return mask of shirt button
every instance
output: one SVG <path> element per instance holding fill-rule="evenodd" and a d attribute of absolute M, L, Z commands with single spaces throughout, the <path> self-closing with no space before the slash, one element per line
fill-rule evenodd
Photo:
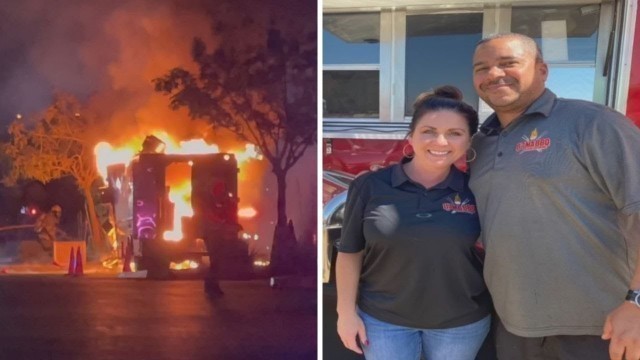
<path fill-rule="evenodd" d="M 501 157 L 503 155 L 502 151 L 499 151 L 497 154 L 498 157 Z"/>

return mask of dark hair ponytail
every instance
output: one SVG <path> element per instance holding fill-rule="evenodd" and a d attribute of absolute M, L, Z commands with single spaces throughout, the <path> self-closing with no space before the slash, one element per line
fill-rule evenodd
<path fill-rule="evenodd" d="M 478 115 L 474 108 L 464 102 L 462 93 L 457 87 L 449 85 L 445 85 L 437 88 L 432 91 L 421 93 L 416 99 L 413 105 L 414 110 L 409 129 L 409 136 L 413 133 L 418 122 L 425 114 L 433 111 L 446 110 L 452 111 L 457 113 L 464 117 L 469 128 L 469 134 L 472 135 L 477 132 L 479 122 Z"/>

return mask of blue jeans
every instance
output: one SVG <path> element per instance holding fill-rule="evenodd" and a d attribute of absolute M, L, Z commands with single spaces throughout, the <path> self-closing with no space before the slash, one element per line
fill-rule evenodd
<path fill-rule="evenodd" d="M 491 317 L 490 315 L 476 322 L 459 327 L 444 329 L 419 329 L 394 325 L 378 320 L 358 309 L 358 313 L 364 323 L 369 345 L 363 347 L 364 355 L 367 360 L 420 360 L 421 352 L 427 360 L 474 360 L 490 329 Z"/>

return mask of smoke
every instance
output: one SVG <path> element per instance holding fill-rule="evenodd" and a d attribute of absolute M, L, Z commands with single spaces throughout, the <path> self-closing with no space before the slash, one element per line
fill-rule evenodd
<path fill-rule="evenodd" d="M 296 32 L 316 19 L 315 2 L 286 0 L 267 2 L 236 0 L 221 2 L 202 0 L 131 0 L 123 1 L 101 0 L 23 0 L 0 4 L 0 51 L 3 55 L 0 67 L 0 117 L 6 124 L 17 114 L 36 113 L 51 104 L 53 91 L 68 92 L 79 98 L 100 121 L 101 126 L 98 130 L 102 138 L 116 146 L 157 130 L 163 130 L 178 139 L 202 138 L 215 143 L 224 151 L 245 148 L 226 130 L 212 129 L 204 122 L 190 119 L 185 110 L 173 111 L 168 108 L 168 97 L 154 91 L 152 81 L 177 66 L 196 71 L 190 55 L 193 37 L 201 37 L 212 50 L 219 42 L 212 33 L 213 26 L 233 27 L 233 41 L 250 48 L 265 40 L 267 27 L 271 24 L 285 25 L 285 31 Z M 252 173 L 239 176 L 252 186 L 241 186 L 241 206 L 261 202 L 266 213 L 257 215 L 266 224 L 275 216 L 274 205 L 265 205 L 265 177 L 271 183 L 267 161 L 247 167 Z M 297 186 L 296 194 L 315 194 L 315 169 L 315 153 L 301 162 L 302 170 L 294 170 L 288 182 Z M 306 200 L 305 204 L 291 203 L 288 209 L 289 214 L 305 213 L 310 207 Z M 289 190 L 289 197 L 296 196 Z M 271 238 L 262 233 L 262 238 Z"/>

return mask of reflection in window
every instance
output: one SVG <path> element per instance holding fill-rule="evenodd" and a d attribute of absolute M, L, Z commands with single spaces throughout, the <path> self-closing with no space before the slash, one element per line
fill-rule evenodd
<path fill-rule="evenodd" d="M 550 67 L 550 71 L 546 86 L 560 97 L 588 100 L 593 100 L 595 76 L 595 67 L 600 10 L 600 5 L 596 4 L 581 5 L 546 7 L 514 7 L 512 11 L 512 20 L 511 27 L 513 32 L 524 34 L 534 38 L 543 53 L 543 57 Z"/>
<path fill-rule="evenodd" d="M 546 86 L 559 97 L 592 101 L 593 99 L 595 76 L 595 67 L 555 67 L 551 66 L 549 69 L 549 74 Z"/>
<path fill-rule="evenodd" d="M 324 117 L 333 118 L 377 118 L 379 111 L 379 76 L 377 70 L 338 71 L 329 71 L 325 70 L 323 73 L 323 83 Z"/>
<path fill-rule="evenodd" d="M 345 206 L 341 205 L 334 213 L 330 218 L 328 222 L 328 226 L 342 226 L 342 224 L 344 220 L 344 212 Z"/>
<path fill-rule="evenodd" d="M 324 14 L 323 19 L 323 59 L 325 68 L 323 72 L 323 103 L 324 117 L 331 118 L 377 118 L 379 114 L 379 81 L 380 41 L 380 13 L 364 13 L 346 14 Z"/>
<path fill-rule="evenodd" d="M 595 5 L 544 7 L 514 7 L 512 11 L 512 19 L 511 26 L 512 32 L 520 33 L 534 38 L 543 51 L 543 55 L 548 63 L 559 62 L 595 62 L 600 12 L 600 5 Z"/>
<path fill-rule="evenodd" d="M 380 38 L 380 14 L 376 13 L 362 13 L 360 14 L 325 14 L 323 17 L 323 65 L 346 64 L 379 64 Z"/>
<path fill-rule="evenodd" d="M 482 36 L 482 13 L 462 13 L 460 14 L 441 14 L 413 15 L 407 17 L 406 67 L 405 98 L 405 115 L 410 116 L 413 111 L 413 104 L 417 96 L 421 93 L 446 84 L 454 85 L 462 90 L 465 101 L 477 108 L 478 97 L 474 90 L 471 73 L 471 63 L 475 46 Z"/>

